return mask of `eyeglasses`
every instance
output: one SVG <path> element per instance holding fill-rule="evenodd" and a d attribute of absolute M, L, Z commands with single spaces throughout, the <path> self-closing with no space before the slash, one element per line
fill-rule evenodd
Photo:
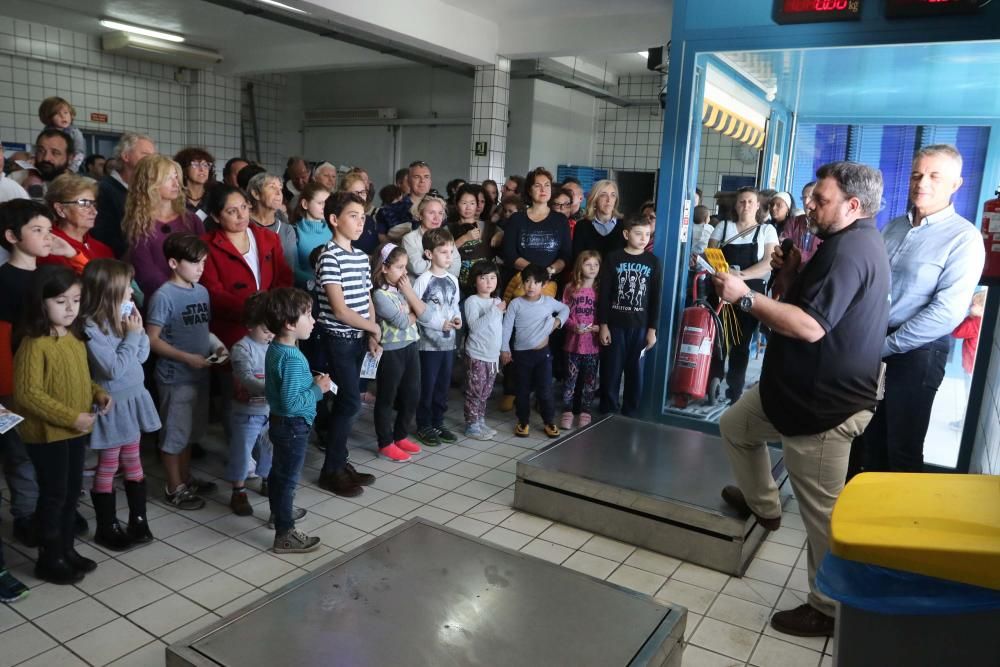
<path fill-rule="evenodd" d="M 214 167 L 214 163 L 202 160 L 198 161 L 193 161 L 189 163 L 189 166 L 198 169 L 210 169 Z"/>
<path fill-rule="evenodd" d="M 553 208 L 567 208 L 571 206 L 571 202 L 553 202 L 552 207 Z"/>
<path fill-rule="evenodd" d="M 81 207 L 79 208 L 90 209 L 96 207 L 96 200 L 92 199 L 81 198 L 76 200 L 66 201 L 62 201 L 58 203 L 65 205 L 73 205 Z"/>

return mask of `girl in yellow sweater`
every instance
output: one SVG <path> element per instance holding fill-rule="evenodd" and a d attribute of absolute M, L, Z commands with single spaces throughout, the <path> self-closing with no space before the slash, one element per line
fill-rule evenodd
<path fill-rule="evenodd" d="M 77 502 L 81 489 L 85 447 L 97 413 L 108 414 L 112 405 L 111 397 L 98 385 L 91 381 L 83 332 L 83 322 L 78 319 L 81 296 L 80 278 L 68 267 L 44 267 L 39 269 L 25 304 L 22 337 L 14 359 L 14 400 L 24 420 L 18 427 L 36 471 L 39 489 L 36 517 L 39 531 L 39 553 L 35 571 L 37 578 L 56 584 L 72 584 L 80 581 L 86 573 L 96 569 L 95 562 L 80 555 L 74 548 L 74 525 Z"/>

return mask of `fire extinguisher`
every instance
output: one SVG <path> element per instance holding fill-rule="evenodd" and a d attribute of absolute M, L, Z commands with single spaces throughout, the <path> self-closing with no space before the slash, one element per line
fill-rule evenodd
<path fill-rule="evenodd" d="M 985 245 L 986 259 L 982 276 L 992 278 L 1000 278 L 1000 185 L 995 193 L 997 198 L 986 201 L 983 209 L 982 232 Z"/>
<path fill-rule="evenodd" d="M 693 305 L 683 311 L 676 355 L 670 379 L 669 388 L 673 403 L 676 407 L 685 408 L 689 402 L 705 399 L 713 351 L 717 346 L 721 355 L 721 341 L 719 337 L 722 328 L 717 311 L 707 302 L 707 295 L 699 295 L 699 287 L 707 278 L 708 273 L 703 271 L 696 274 L 692 283 L 692 293 Z"/>

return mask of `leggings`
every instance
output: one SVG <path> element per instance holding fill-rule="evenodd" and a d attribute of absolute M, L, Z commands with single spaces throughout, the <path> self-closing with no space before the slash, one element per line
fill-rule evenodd
<path fill-rule="evenodd" d="M 98 450 L 99 461 L 94 480 L 93 489 L 94 493 L 110 493 L 113 489 L 113 478 L 118 469 L 120 464 L 123 469 L 125 479 L 129 481 L 141 481 L 144 477 L 139 454 L 140 444 L 138 440 L 136 442 L 119 447 Z"/>
<path fill-rule="evenodd" d="M 579 386 L 581 396 L 579 413 L 590 413 L 593 400 L 598 387 L 598 376 L 599 354 L 584 354 L 568 353 L 567 374 L 563 392 L 564 411 L 573 413 L 574 396 Z"/>

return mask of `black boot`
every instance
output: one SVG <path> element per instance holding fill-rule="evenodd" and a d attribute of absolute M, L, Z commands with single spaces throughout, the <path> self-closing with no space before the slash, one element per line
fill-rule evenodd
<path fill-rule="evenodd" d="M 79 572 L 84 574 L 92 572 L 97 568 L 97 563 L 91 559 L 84 557 L 76 551 L 74 544 L 75 540 L 75 536 L 70 536 L 67 541 L 68 545 L 64 550 L 64 558 L 73 568 Z"/>
<path fill-rule="evenodd" d="M 152 541 L 153 539 L 146 517 L 146 502 L 147 498 L 146 479 L 136 481 L 125 481 L 124 485 L 129 507 L 129 520 L 127 528 L 127 534 L 134 544 L 144 544 Z"/>
<path fill-rule="evenodd" d="M 107 493 L 101 493 L 91 492 L 91 496 L 96 515 L 96 527 L 94 541 L 101 546 L 113 551 L 122 551 L 128 549 L 133 542 L 122 529 L 115 514 L 116 504 L 114 491 Z"/>
<path fill-rule="evenodd" d="M 84 577 L 83 572 L 78 570 L 67 561 L 64 551 L 64 541 L 59 537 L 42 540 L 34 573 L 38 579 L 58 585 L 68 585 L 80 582 Z"/>

